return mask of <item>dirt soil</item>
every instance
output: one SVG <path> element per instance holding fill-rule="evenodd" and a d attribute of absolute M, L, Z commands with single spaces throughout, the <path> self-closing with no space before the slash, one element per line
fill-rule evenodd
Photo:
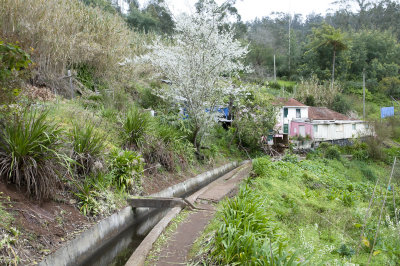
<path fill-rule="evenodd" d="M 1 200 L 4 206 L 7 206 L 6 210 L 13 215 L 14 221 L 12 225 L 20 231 L 19 239 L 14 250 L 16 254 L 21 260 L 22 265 L 34 264 L 42 259 L 46 255 L 60 246 L 66 241 L 73 238 L 78 234 L 88 228 L 93 222 L 81 214 L 77 208 L 73 204 L 75 201 L 61 194 L 56 196 L 63 200 L 53 201 L 49 200 L 40 203 L 25 196 L 24 193 L 18 190 L 13 186 L 0 182 Z"/>

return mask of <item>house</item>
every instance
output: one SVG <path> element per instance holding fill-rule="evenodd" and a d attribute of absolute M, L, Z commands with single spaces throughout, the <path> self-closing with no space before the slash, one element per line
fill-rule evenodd
<path fill-rule="evenodd" d="M 275 137 L 280 137 L 285 140 L 291 138 L 301 138 L 308 139 L 315 143 L 326 141 L 339 144 L 345 144 L 351 139 L 371 135 L 371 131 L 367 122 L 360 120 L 352 119 L 344 115 L 324 107 L 317 107 L 307 106 L 292 98 L 290 99 L 279 99 L 277 104 L 279 104 L 280 108 L 277 119 L 276 133 Z"/>
<path fill-rule="evenodd" d="M 277 119 L 278 123 L 276 129 L 279 134 L 289 134 L 290 130 L 290 125 L 291 121 L 296 120 L 303 120 L 308 118 L 308 111 L 309 107 L 296 100 L 292 98 L 288 99 L 280 98 L 274 104 L 281 107 L 279 110 Z"/>

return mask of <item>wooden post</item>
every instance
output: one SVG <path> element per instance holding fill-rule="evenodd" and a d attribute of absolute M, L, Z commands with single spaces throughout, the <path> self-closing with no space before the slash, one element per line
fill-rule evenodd
<path fill-rule="evenodd" d="M 275 59 L 273 59 L 274 65 L 274 82 L 276 82 L 276 66 L 275 53 L 273 58 Z"/>
<path fill-rule="evenodd" d="M 363 71 L 363 118 L 365 121 L 366 117 L 365 102 L 365 68 Z"/>
<path fill-rule="evenodd" d="M 68 70 L 67 74 L 69 78 L 69 84 L 71 92 L 71 99 L 75 98 L 74 97 L 74 91 L 72 81 L 72 77 L 71 70 Z"/>
<path fill-rule="evenodd" d="M 289 39 L 288 56 L 288 61 L 289 75 L 289 79 L 291 75 L 291 14 L 289 14 L 289 31 L 288 36 L 289 34 Z"/>

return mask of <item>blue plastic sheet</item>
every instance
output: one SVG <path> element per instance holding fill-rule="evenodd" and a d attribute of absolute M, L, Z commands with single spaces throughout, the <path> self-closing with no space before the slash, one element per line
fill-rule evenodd
<path fill-rule="evenodd" d="M 394 107 L 382 107 L 381 110 L 381 118 L 390 117 L 390 116 L 394 116 Z"/>

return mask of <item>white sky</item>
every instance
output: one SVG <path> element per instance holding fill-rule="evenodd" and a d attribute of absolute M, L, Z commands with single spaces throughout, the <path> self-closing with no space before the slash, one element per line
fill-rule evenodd
<path fill-rule="evenodd" d="M 298 13 L 305 15 L 315 12 L 318 13 L 325 14 L 328 9 L 334 7 L 330 4 L 335 0 L 272 0 L 237 0 L 236 5 L 235 5 L 243 21 L 253 20 L 257 17 L 261 18 L 261 17 L 269 15 L 273 12 Z M 173 13 L 176 14 L 183 12 L 189 13 L 194 10 L 194 3 L 198 2 L 194 0 L 165 0 Z M 225 2 L 222 0 L 217 0 L 217 3 Z M 147 0 L 140 0 L 141 4 Z"/>

